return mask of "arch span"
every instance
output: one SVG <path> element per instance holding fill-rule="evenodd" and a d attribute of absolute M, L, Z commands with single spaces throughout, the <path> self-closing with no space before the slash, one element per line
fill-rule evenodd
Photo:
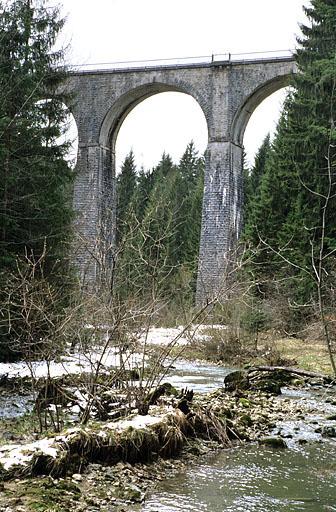
<path fill-rule="evenodd" d="M 155 81 L 130 89 L 119 97 L 110 107 L 103 118 L 99 134 L 99 146 L 101 162 L 100 165 L 100 178 L 101 182 L 100 189 L 100 229 L 99 238 L 104 239 L 105 249 L 101 253 L 105 252 L 107 259 L 109 259 L 107 247 L 111 248 L 115 245 L 116 235 L 116 205 L 117 201 L 116 190 L 116 142 L 121 126 L 131 111 L 138 105 L 152 96 L 166 92 L 176 92 L 190 96 L 195 100 L 200 109 L 203 114 L 206 125 L 208 125 L 204 111 L 202 107 L 198 101 L 192 88 L 180 83 L 170 84 L 166 82 L 159 82 Z M 109 262 L 104 260 L 103 264 L 104 268 L 109 268 Z"/>
<path fill-rule="evenodd" d="M 115 146 L 116 174 L 121 170 L 123 162 L 132 147 L 137 166 L 147 170 L 151 169 L 157 165 L 164 153 L 168 153 L 174 162 L 178 162 L 184 153 L 191 139 L 201 156 L 205 153 L 209 138 L 208 127 L 203 111 L 192 95 L 180 92 L 168 91 L 153 95 L 136 105 L 124 120 L 118 132 Z"/>
<path fill-rule="evenodd" d="M 290 74 L 276 77 L 264 83 L 258 87 L 246 98 L 244 102 L 237 111 L 233 119 L 231 130 L 231 138 L 234 143 L 239 146 L 243 146 L 243 141 L 245 130 L 251 116 L 255 110 L 264 100 L 275 92 L 290 85 L 292 75 Z"/>
<path fill-rule="evenodd" d="M 114 153 L 115 144 L 120 128 L 129 113 L 138 105 L 145 100 L 154 95 L 166 92 L 177 92 L 189 95 L 195 100 L 200 107 L 208 124 L 203 102 L 191 88 L 184 84 L 174 84 L 155 82 L 143 85 L 128 91 L 118 98 L 109 109 L 104 118 L 101 127 L 99 137 L 99 144 L 103 147 L 110 147 Z"/>

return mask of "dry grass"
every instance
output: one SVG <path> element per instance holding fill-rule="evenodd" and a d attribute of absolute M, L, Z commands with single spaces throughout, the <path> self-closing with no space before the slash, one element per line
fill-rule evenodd
<path fill-rule="evenodd" d="M 322 342 L 308 342 L 307 340 L 288 338 L 283 338 L 276 341 L 277 350 L 279 351 L 280 355 L 286 358 L 295 360 L 298 367 L 308 370 L 328 374 L 332 373 L 332 370 L 328 354 L 327 349 Z"/>
<path fill-rule="evenodd" d="M 171 457 L 177 455 L 183 447 L 188 436 L 211 440 L 227 445 L 226 424 L 218 420 L 216 416 L 209 411 L 199 408 L 196 413 L 190 414 L 190 418 L 177 408 L 173 410 L 157 408 L 160 413 L 156 422 L 143 427 L 133 426 L 114 428 L 112 423 L 100 423 L 93 427 L 72 429 L 55 438 L 51 448 L 57 449 L 55 457 L 38 449 L 34 453 L 27 447 L 26 455 L 31 455 L 30 459 L 20 464 L 14 464 L 7 469 L 0 462 L 0 475 L 3 480 L 30 476 L 47 475 L 58 478 L 70 472 L 80 472 L 90 462 L 113 465 L 120 461 L 127 462 L 133 464 L 137 462 L 149 462 L 160 457 Z M 22 445 L 21 453 L 25 453 L 25 445 Z"/>
<path fill-rule="evenodd" d="M 330 363 L 328 352 L 323 340 L 320 336 L 316 336 L 304 339 L 291 337 L 282 337 L 279 332 L 270 331 L 259 334 L 257 350 L 253 345 L 253 341 L 247 337 L 243 337 L 239 340 L 236 338 L 230 338 L 230 332 L 226 331 L 214 329 L 206 333 L 209 335 L 209 339 L 204 341 L 186 346 L 183 354 L 183 358 L 191 360 L 196 359 L 207 360 L 215 362 L 219 361 L 223 364 L 228 365 L 242 366 L 246 364 L 254 366 L 258 364 L 295 366 L 310 371 L 326 374 L 332 374 L 332 369 Z"/>

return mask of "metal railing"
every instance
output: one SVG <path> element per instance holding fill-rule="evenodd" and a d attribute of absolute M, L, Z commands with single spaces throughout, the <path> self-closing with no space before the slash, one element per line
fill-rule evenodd
<path fill-rule="evenodd" d="M 286 50 L 260 51 L 239 53 L 233 53 L 217 54 L 213 55 L 213 62 L 215 63 L 222 60 L 232 62 L 241 62 L 254 60 L 277 59 L 292 58 L 295 50 L 288 49 Z"/>
<path fill-rule="evenodd" d="M 88 63 L 68 66 L 75 71 L 92 71 L 101 70 L 112 71 L 117 70 L 148 69 L 162 67 L 175 67 L 209 65 L 214 65 L 224 63 L 230 63 L 247 62 L 257 60 L 282 59 L 293 57 L 294 50 L 286 50 L 260 51 L 253 52 L 235 53 L 228 52 L 221 54 L 215 54 L 204 56 L 180 57 L 161 59 L 140 60 L 108 62 Z"/>

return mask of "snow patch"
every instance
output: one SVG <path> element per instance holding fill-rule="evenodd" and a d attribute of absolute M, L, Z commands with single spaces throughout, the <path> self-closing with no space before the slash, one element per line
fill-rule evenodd
<path fill-rule="evenodd" d="M 98 347 L 93 347 L 89 353 L 78 352 L 67 356 L 62 357 L 60 362 L 53 361 L 37 361 L 29 362 L 21 361 L 14 363 L 0 363 L 0 375 L 5 375 L 9 378 L 18 377 L 29 377 L 33 376 L 36 378 L 46 377 L 49 375 L 53 378 L 69 374 L 77 374 L 96 371 L 97 365 L 101 358 L 101 349 Z M 110 349 L 104 355 L 101 361 L 102 368 L 120 367 L 120 354 L 114 349 Z M 123 354 L 123 361 L 126 368 L 130 368 L 135 367 L 142 359 L 142 355 L 131 353 L 127 351 Z"/>
<path fill-rule="evenodd" d="M 95 346 L 88 353 L 80 352 L 63 356 L 60 361 L 34 361 L 28 363 L 24 361 L 13 363 L 0 363 L 0 375 L 5 375 L 9 378 L 20 377 L 31 377 L 40 378 L 49 376 L 53 378 L 71 374 L 90 373 L 96 370 L 98 363 L 102 365 L 101 370 L 116 367 L 120 367 L 120 352 L 115 347 L 109 348 L 102 358 L 102 348 Z M 203 333 L 204 329 L 214 328 L 215 329 L 225 329 L 227 326 L 219 325 L 192 325 L 189 329 L 184 332 L 185 327 L 181 326 L 174 328 L 162 328 L 152 327 L 145 333 L 138 337 L 138 341 L 142 344 L 157 345 L 165 347 L 170 345 L 185 346 L 193 340 L 204 340 L 208 336 Z M 123 364 L 126 369 L 136 368 L 142 365 L 143 354 L 127 350 L 122 353 Z M 81 397 L 84 402 L 85 397 Z"/>
<path fill-rule="evenodd" d="M 21 445 L 5 445 L 0 447 L 0 462 L 7 471 L 13 466 L 20 465 L 25 465 L 31 461 L 33 457 L 36 452 L 41 452 L 46 455 L 56 458 L 58 452 L 56 448 L 52 446 L 55 440 L 53 439 L 43 439 L 29 444 Z"/>
<path fill-rule="evenodd" d="M 130 427 L 134 429 L 142 429 L 162 422 L 163 417 L 167 415 L 168 409 L 165 412 L 158 416 L 150 415 L 137 415 L 132 418 L 115 422 L 111 422 L 105 425 L 106 429 L 113 430 L 121 431 L 126 430 Z M 103 433 L 101 432 L 98 434 L 100 435 Z"/>
<path fill-rule="evenodd" d="M 207 325 L 202 324 L 198 325 L 191 325 L 189 329 L 182 334 L 185 328 L 184 326 L 179 326 L 175 328 L 150 328 L 147 337 L 145 334 L 140 337 L 140 342 L 144 343 L 145 342 L 149 344 L 166 346 L 170 344 L 181 346 L 187 345 L 189 343 L 193 340 L 203 340 L 208 336 L 204 334 L 204 330 L 209 329 L 226 329 L 227 327 L 223 325 L 215 324 Z"/>

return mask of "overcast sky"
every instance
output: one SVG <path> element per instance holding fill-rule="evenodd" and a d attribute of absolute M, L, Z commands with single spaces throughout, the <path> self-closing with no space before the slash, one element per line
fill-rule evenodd
<path fill-rule="evenodd" d="M 296 36 L 300 34 L 299 23 L 305 20 L 301 5 L 309 5 L 307 0 L 122 0 L 63 0 L 63 12 L 68 17 L 64 37 L 72 43 L 68 59 L 71 64 L 83 64 L 210 55 L 229 52 L 234 53 L 293 49 L 296 45 Z M 164 93 L 145 100 L 130 113 L 121 128 L 117 142 L 118 165 L 132 147 L 135 153 L 137 164 L 152 167 L 159 159 L 163 151 L 169 152 L 177 162 L 189 140 L 193 139 L 201 153 L 206 148 L 207 134 L 203 113 L 191 97 L 178 93 Z M 279 111 L 279 102 L 284 94 L 280 92 L 277 97 L 266 100 L 255 112 L 246 130 L 244 143 L 250 160 L 266 133 L 273 130 Z"/>

